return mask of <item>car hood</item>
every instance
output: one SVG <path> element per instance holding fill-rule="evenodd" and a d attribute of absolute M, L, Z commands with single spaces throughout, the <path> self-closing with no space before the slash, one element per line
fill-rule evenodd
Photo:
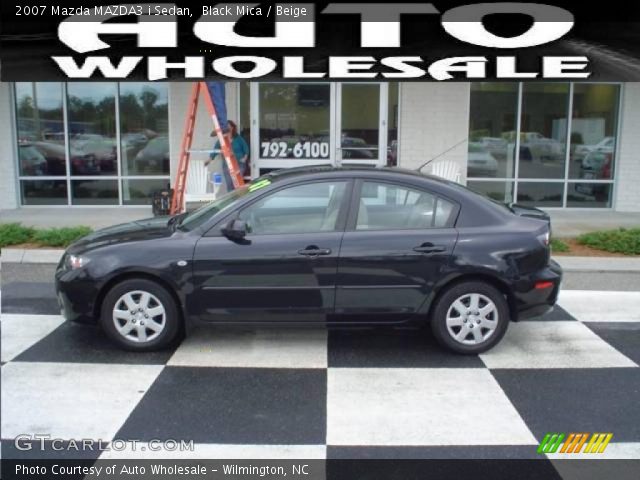
<path fill-rule="evenodd" d="M 116 244 L 148 240 L 171 236 L 173 234 L 173 230 L 168 224 L 170 217 L 155 217 L 117 225 L 102 229 L 94 232 L 71 245 L 68 250 L 69 253 L 80 254 L 99 247 Z"/>

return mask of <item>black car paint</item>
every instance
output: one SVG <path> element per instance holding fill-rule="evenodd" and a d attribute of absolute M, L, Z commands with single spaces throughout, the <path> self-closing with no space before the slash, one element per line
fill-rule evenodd
<path fill-rule="evenodd" d="M 561 277 L 560 267 L 549 258 L 549 249 L 537 239 L 550 228 L 546 220 L 517 215 L 506 207 L 496 205 L 455 184 L 414 172 L 393 168 L 297 168 L 270 174 L 271 184 L 240 199 L 229 208 L 217 213 L 193 231 L 180 231 L 165 218 L 150 219 L 100 230 L 68 248 L 56 272 L 56 286 L 64 313 L 68 319 L 81 322 L 97 322 L 102 300 L 111 286 L 128 277 L 144 277 L 156 280 L 173 294 L 187 322 L 249 323 L 325 323 L 343 325 L 357 323 L 402 323 L 425 319 L 434 300 L 443 287 L 459 279 L 482 279 L 499 288 L 507 296 L 513 321 L 548 311 L 556 301 Z M 241 209 L 274 191 L 294 184 L 345 178 L 350 184 L 350 201 L 345 203 L 338 222 L 344 231 L 289 235 L 267 235 L 233 241 L 222 235 L 221 230 Z M 356 231 L 353 212 L 356 187 L 364 178 L 425 189 L 457 205 L 447 229 L 391 231 Z M 77 271 L 65 268 L 66 255 L 86 255 L 91 261 Z M 330 254 L 314 257 L 298 253 L 313 246 L 328 250 Z M 546 280 L 553 281 L 553 288 L 535 289 L 535 283 Z"/>

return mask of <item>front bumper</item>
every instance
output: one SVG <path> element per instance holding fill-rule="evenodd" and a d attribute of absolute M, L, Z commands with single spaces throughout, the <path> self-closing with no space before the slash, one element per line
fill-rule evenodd
<path fill-rule="evenodd" d="M 514 290 L 516 316 L 515 321 L 542 315 L 552 310 L 557 301 L 561 285 L 563 272 L 561 266 L 556 262 L 550 259 L 549 264 L 546 268 L 531 275 L 527 278 L 519 281 Z M 536 285 L 548 284 L 550 285 L 545 288 L 536 288 Z"/>
<path fill-rule="evenodd" d="M 67 320 L 79 323 L 97 323 L 94 306 L 98 295 L 99 290 L 94 280 L 89 279 L 87 272 L 83 269 L 75 270 L 66 270 L 59 264 L 55 274 L 55 289 L 62 316 Z"/>

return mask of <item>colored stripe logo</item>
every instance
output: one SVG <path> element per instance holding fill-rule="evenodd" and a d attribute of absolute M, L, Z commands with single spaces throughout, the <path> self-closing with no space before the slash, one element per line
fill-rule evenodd
<path fill-rule="evenodd" d="M 565 434 L 563 433 L 547 433 L 538 447 L 537 453 L 541 454 L 554 453 L 568 454 L 587 453 L 592 454 L 603 453 L 613 437 L 613 433 L 574 433 Z"/>

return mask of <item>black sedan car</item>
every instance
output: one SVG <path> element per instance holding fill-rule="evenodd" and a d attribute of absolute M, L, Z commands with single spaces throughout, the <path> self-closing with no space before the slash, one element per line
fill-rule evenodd
<path fill-rule="evenodd" d="M 500 342 L 510 322 L 546 312 L 553 307 L 559 292 L 562 271 L 550 258 L 548 219 L 527 208 L 514 209 L 492 201 L 457 184 L 415 172 L 393 168 L 319 167 L 276 171 L 230 193 L 193 213 L 135 222 L 101 230 L 68 247 L 56 271 L 56 286 L 63 313 L 70 321 L 99 322 L 108 335 L 124 348 L 141 351 L 158 349 L 178 341 L 191 324 L 322 324 L 334 326 L 382 325 L 430 325 L 436 339 L 454 352 L 472 354 L 485 351 Z"/>

